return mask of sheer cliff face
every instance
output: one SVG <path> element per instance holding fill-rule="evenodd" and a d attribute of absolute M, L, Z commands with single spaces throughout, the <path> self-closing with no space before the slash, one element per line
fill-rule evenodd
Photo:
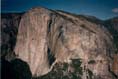
<path fill-rule="evenodd" d="M 23 15 L 20 21 L 18 30 L 17 39 L 14 51 L 15 51 L 16 57 L 28 63 L 29 66 L 33 76 L 40 76 L 45 74 L 49 72 L 53 72 L 58 66 L 62 67 L 63 66 L 58 63 L 66 63 L 69 65 L 67 71 L 72 71 L 74 74 L 74 67 L 76 71 L 76 69 L 73 65 L 72 67 L 70 66 L 74 64 L 72 60 L 76 59 L 80 59 L 82 63 L 80 65 L 82 73 L 79 77 L 82 79 L 87 79 L 87 76 L 89 76 L 89 71 L 93 72 L 92 73 L 92 79 L 109 79 L 116 78 L 110 73 L 113 72 L 113 73 L 116 77 L 118 72 L 113 70 L 115 69 L 118 70 L 118 69 L 115 64 L 115 67 L 112 66 L 112 63 L 117 64 L 113 62 L 112 58 L 114 58 L 115 53 L 115 49 L 116 49 L 113 41 L 113 37 L 102 23 L 97 22 L 89 21 L 89 19 L 82 16 L 79 16 L 72 14 L 60 11 L 54 11 L 39 7 L 40 8 L 34 8 L 30 10 L 24 14 Z"/>
<path fill-rule="evenodd" d="M 48 22 L 50 18 L 49 15 L 50 11 L 46 10 L 42 8 L 35 8 L 37 9 L 33 9 L 28 12 L 24 14 L 19 25 L 19 30 L 18 34 L 17 41 L 15 49 L 15 52 L 18 57 L 19 58 L 27 62 L 29 65 L 31 69 L 33 75 L 40 75 L 45 74 L 48 70 L 49 68 L 47 54 L 47 30 Z"/>

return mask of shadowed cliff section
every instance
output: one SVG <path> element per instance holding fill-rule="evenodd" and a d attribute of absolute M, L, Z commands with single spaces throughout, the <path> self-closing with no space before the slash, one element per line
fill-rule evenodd
<path fill-rule="evenodd" d="M 118 53 L 118 17 L 114 17 L 114 18 L 104 21 L 104 23 L 106 27 L 107 29 L 108 27 L 108 29 L 113 36 L 114 38 L 114 43 L 117 49 L 116 48 L 116 53 Z"/>
<path fill-rule="evenodd" d="M 14 47 L 16 43 L 16 38 L 18 31 L 20 21 L 21 17 L 23 14 L 24 13 L 2 13 L 1 16 L 1 57 L 5 58 L 9 60 L 13 59 L 11 58 L 15 56 L 13 55 L 15 55 L 13 51 L 14 49 Z"/>
<path fill-rule="evenodd" d="M 62 79 L 68 78 L 73 79 L 79 78 L 82 79 L 112 79 L 117 77 L 118 70 L 116 61 L 116 57 L 114 57 L 116 50 L 117 46 L 116 48 L 113 37 L 115 37 L 114 36 L 104 23 L 104 21 L 102 21 L 94 17 L 81 15 L 76 15 L 71 13 L 60 11 L 49 10 L 45 8 L 39 7 L 30 10 L 22 14 L 15 14 L 13 17 L 13 14 L 10 14 L 5 17 L 3 17 L 7 15 L 3 15 L 1 24 L 2 30 L 2 38 L 6 41 L 2 41 L 2 45 L 6 44 L 2 48 L 2 57 L 7 59 L 8 60 L 15 59 L 13 58 L 18 58 L 23 61 L 25 61 L 28 65 L 33 77 L 37 77 L 42 76 L 41 79 L 46 79 L 49 77 L 55 79 L 56 79 L 62 75 Z M 9 49 L 13 51 L 14 53 L 12 58 L 12 56 L 9 50 Z M 111 66 L 113 62 L 115 66 Z M 81 66 L 80 64 L 79 59 L 81 60 Z M 10 39 L 13 42 L 9 42 Z M 82 74 L 78 73 L 82 71 Z M 78 71 L 75 72 L 76 68 Z M 11 30 L 6 30 L 9 28 Z M 17 19 L 13 18 L 17 17 Z M 13 30 L 13 34 L 11 33 Z M 64 74 L 60 73 L 63 72 Z M 3 26 L 6 25 L 5 27 Z M 17 41 L 16 39 L 17 36 Z M 75 65 L 73 64 L 76 63 Z M 78 66 L 80 67 L 75 67 Z"/>
<path fill-rule="evenodd" d="M 1 79 L 31 79 L 32 77 L 32 75 L 29 67 L 27 63 L 19 59 L 15 59 L 11 61 L 10 62 L 4 59 L 1 59 L 1 63 L 0 61 L 1 65 Z"/>

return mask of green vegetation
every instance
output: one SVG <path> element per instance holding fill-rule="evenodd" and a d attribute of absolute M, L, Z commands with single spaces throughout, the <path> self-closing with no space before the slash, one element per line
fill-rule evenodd
<path fill-rule="evenodd" d="M 79 59 L 74 59 L 73 61 L 72 59 L 72 64 L 62 63 L 55 64 L 54 69 L 53 67 L 52 71 L 45 75 L 37 78 L 32 78 L 35 79 L 81 79 L 82 72 L 82 68 L 80 67 L 81 63 Z M 70 66 L 73 70 L 74 69 L 71 73 L 71 71 L 69 71 Z"/>
<path fill-rule="evenodd" d="M 93 74 L 89 69 L 87 70 L 89 75 L 88 79 L 92 79 Z"/>
<path fill-rule="evenodd" d="M 80 59 L 75 59 L 73 60 L 72 61 L 72 65 L 75 69 L 75 73 L 78 73 L 78 71 L 80 75 L 84 74 L 82 72 L 82 67 L 80 67 L 82 62 L 81 63 Z"/>

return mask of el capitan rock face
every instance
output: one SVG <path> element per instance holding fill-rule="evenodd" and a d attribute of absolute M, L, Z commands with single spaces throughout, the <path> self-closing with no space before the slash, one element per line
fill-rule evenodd
<path fill-rule="evenodd" d="M 19 30 L 17 38 L 17 44 L 16 42 L 15 52 L 18 57 L 19 58 L 25 61 L 29 64 L 32 74 L 33 75 L 37 76 L 45 74 L 47 71 L 48 73 L 49 67 L 47 52 L 48 48 L 47 47 L 47 32 L 48 20 L 51 18 L 47 15 L 49 15 L 49 11 L 42 8 L 35 8 L 24 14 L 19 25 Z"/>
<path fill-rule="evenodd" d="M 90 79 L 112 79 L 118 76 L 116 71 L 113 70 L 118 68 L 116 67 L 118 65 L 113 62 L 117 60 L 115 59 L 113 60 L 115 53 L 116 47 L 114 44 L 113 36 L 101 22 L 94 22 L 90 17 L 90 21 L 89 22 L 89 17 L 78 16 L 76 15 L 61 11 L 59 11 L 49 10 L 44 8 L 38 7 L 39 8 L 34 8 L 23 14 L 19 24 L 17 39 L 14 51 L 15 51 L 16 57 L 26 62 L 29 66 L 33 76 L 38 77 L 36 76 L 41 76 L 46 74 L 47 75 L 41 78 L 47 79 L 45 78 L 49 77 L 54 76 L 54 77 L 50 79 L 56 79 L 56 76 L 56 74 L 63 72 L 63 68 L 64 66 L 66 76 L 68 76 L 68 78 L 66 79 L 73 79 L 76 77 L 80 77 L 80 79 L 87 79 L 88 76 L 89 78 Z M 78 67 L 77 63 L 74 65 L 72 64 L 76 62 L 77 61 L 72 61 L 75 60 L 79 61 L 76 59 L 80 59 L 81 64 L 81 66 L 79 62 L 79 68 Z M 76 68 L 81 70 L 76 71 L 75 72 Z M 111 65 L 114 63 L 116 65 L 115 66 Z M 71 76 L 70 77 L 67 75 L 71 74 Z M 81 72 L 82 71 L 82 73 L 78 73 Z M 64 73 L 63 76 L 65 76 Z M 72 74 L 77 74 L 75 75 Z"/>

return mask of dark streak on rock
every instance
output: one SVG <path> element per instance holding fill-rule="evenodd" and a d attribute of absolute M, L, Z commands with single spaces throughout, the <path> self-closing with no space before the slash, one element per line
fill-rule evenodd
<path fill-rule="evenodd" d="M 50 66 L 52 65 L 55 60 L 54 54 L 53 56 L 49 47 L 47 52 L 48 54 L 48 58 Z"/>

